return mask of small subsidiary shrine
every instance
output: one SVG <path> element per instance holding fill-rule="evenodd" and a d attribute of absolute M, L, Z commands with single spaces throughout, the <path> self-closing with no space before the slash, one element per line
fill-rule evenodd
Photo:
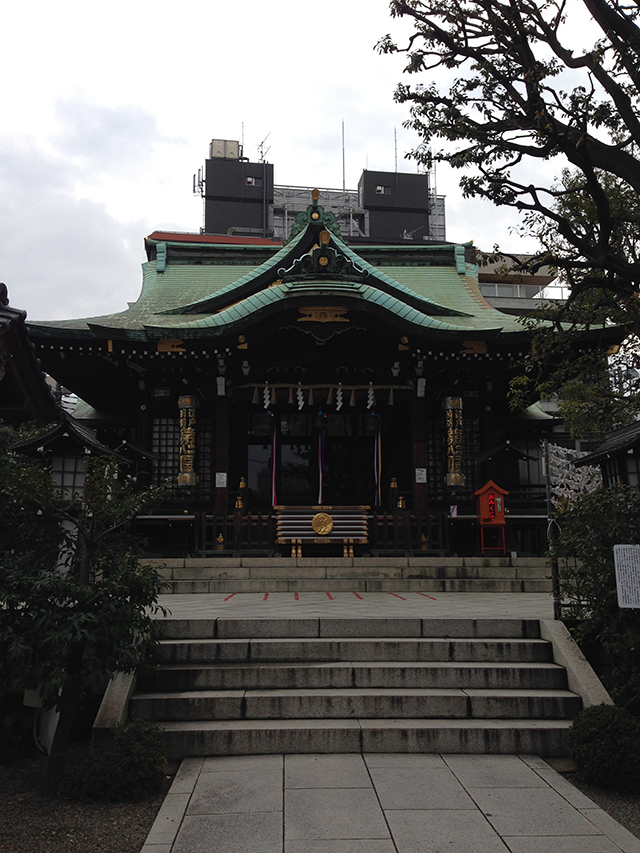
<path fill-rule="evenodd" d="M 265 237 L 154 232 L 146 240 L 143 286 L 138 300 L 122 313 L 78 320 L 30 323 L 29 332 L 45 370 L 79 397 L 75 417 L 96 430 L 100 441 L 113 448 L 125 442 L 140 448 L 137 475 L 141 483 L 172 483 L 172 496 L 156 515 L 138 520 L 156 553 L 294 553 L 381 554 L 424 552 L 469 554 L 479 551 L 475 493 L 491 479 L 506 493 L 506 550 L 538 555 L 545 551 L 546 507 L 540 460 L 540 440 L 550 433 L 553 419 L 537 405 L 520 414 L 509 412 L 506 388 L 529 344 L 528 334 L 516 318 L 493 308 L 480 292 L 474 247 L 447 243 L 350 245 L 315 190 L 284 243 Z"/>

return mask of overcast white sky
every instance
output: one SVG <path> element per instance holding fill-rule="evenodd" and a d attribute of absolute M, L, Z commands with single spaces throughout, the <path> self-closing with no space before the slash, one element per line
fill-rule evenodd
<path fill-rule="evenodd" d="M 123 310 L 140 292 L 143 237 L 155 229 L 198 231 L 202 223 L 202 201 L 192 195 L 192 175 L 204 163 L 210 138 L 240 139 L 244 122 L 245 153 L 254 161 L 264 137 L 277 184 L 342 186 L 341 121 L 345 121 L 347 186 L 354 189 L 363 168 L 394 170 L 394 127 L 397 131 L 399 171 L 416 171 L 416 165 L 403 156 L 418 140 L 401 126 L 408 109 L 393 102 L 393 90 L 401 78 L 402 58 L 377 55 L 373 46 L 386 32 L 401 36 L 405 24 L 389 17 L 387 0 L 271 0 L 220 0 L 142 3 L 138 0 L 112 0 L 107 4 L 61 0 L 57 2 L 8 3 L 3 11 L 3 43 L 0 58 L 0 279 L 7 284 L 12 306 L 26 309 L 30 319 L 63 319 Z M 461 200 L 455 175 L 442 168 L 437 173 L 437 192 L 447 195 L 447 239 L 523 251 L 529 249 L 509 233 L 514 214 L 481 202 Z"/>

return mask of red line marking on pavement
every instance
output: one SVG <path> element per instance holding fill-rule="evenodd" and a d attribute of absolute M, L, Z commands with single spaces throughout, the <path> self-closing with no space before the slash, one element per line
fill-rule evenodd
<path fill-rule="evenodd" d="M 226 601 L 227 601 L 235 595 L 236 595 L 236 593 L 232 593 L 223 600 Z"/>
<path fill-rule="evenodd" d="M 263 602 L 264 601 L 266 601 L 268 599 L 269 595 L 268 591 L 267 593 L 264 594 Z"/>
<path fill-rule="evenodd" d="M 420 592 L 416 593 L 418 594 L 429 598 L 432 600 L 436 601 L 438 599 L 434 597 Z"/>
<path fill-rule="evenodd" d="M 397 594 L 390 592 L 388 594 L 392 595 L 406 601 L 406 598 L 403 597 Z"/>
<path fill-rule="evenodd" d="M 358 594 L 359 593 L 354 592 L 353 593 L 358 599 L 363 600 L 363 597 Z"/>
<path fill-rule="evenodd" d="M 295 600 L 299 600 L 299 593 L 297 592 L 295 592 L 294 595 Z"/>
<path fill-rule="evenodd" d="M 328 592 L 326 594 L 330 600 L 334 600 L 333 596 Z"/>

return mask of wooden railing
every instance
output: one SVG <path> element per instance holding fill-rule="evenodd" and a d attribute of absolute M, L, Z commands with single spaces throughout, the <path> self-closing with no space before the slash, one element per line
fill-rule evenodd
<path fill-rule="evenodd" d="M 228 514 L 212 515 L 203 512 L 196 515 L 195 550 L 202 555 L 224 552 L 232 555 L 251 554 L 272 555 L 278 553 L 277 534 L 277 512 L 249 513 L 240 509 Z M 359 546 L 359 551 L 370 553 L 375 556 L 387 553 L 401 555 L 419 552 L 445 553 L 449 549 L 447 517 L 444 513 L 416 515 L 406 511 L 391 513 L 380 510 L 370 510 L 368 514 L 368 544 Z M 291 551 L 281 544 L 280 551 L 288 556 Z"/>

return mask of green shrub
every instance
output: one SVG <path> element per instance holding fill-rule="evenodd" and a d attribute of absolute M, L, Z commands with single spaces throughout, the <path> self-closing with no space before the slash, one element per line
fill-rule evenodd
<path fill-rule="evenodd" d="M 579 774 L 586 780 L 600 786 L 627 790 L 638 789 L 640 785 L 640 720 L 624 709 L 614 705 L 603 705 L 588 707 L 576 717 L 569 732 L 569 741 L 570 753 L 577 766 Z"/>
<path fill-rule="evenodd" d="M 165 757 L 162 733 L 156 724 L 142 720 L 132 720 L 119 725 L 114 730 L 113 740 L 96 746 L 84 744 L 70 748 L 65 755 L 65 766 L 58 790 L 60 795 L 68 798 L 86 802 L 137 800 L 161 788 Z"/>
<path fill-rule="evenodd" d="M 571 631 L 574 638 L 582 648 L 599 648 L 604 651 L 609 665 L 607 671 L 602 673 L 602 679 L 614 702 L 640 718 L 640 610 L 618 607 L 613 547 L 617 544 L 640 544 L 640 492 L 627 486 L 617 485 L 579 496 L 561 508 L 558 514 L 560 531 L 550 550 L 550 555 L 560 561 L 560 596 L 563 602 L 563 617 L 575 621 Z"/>

